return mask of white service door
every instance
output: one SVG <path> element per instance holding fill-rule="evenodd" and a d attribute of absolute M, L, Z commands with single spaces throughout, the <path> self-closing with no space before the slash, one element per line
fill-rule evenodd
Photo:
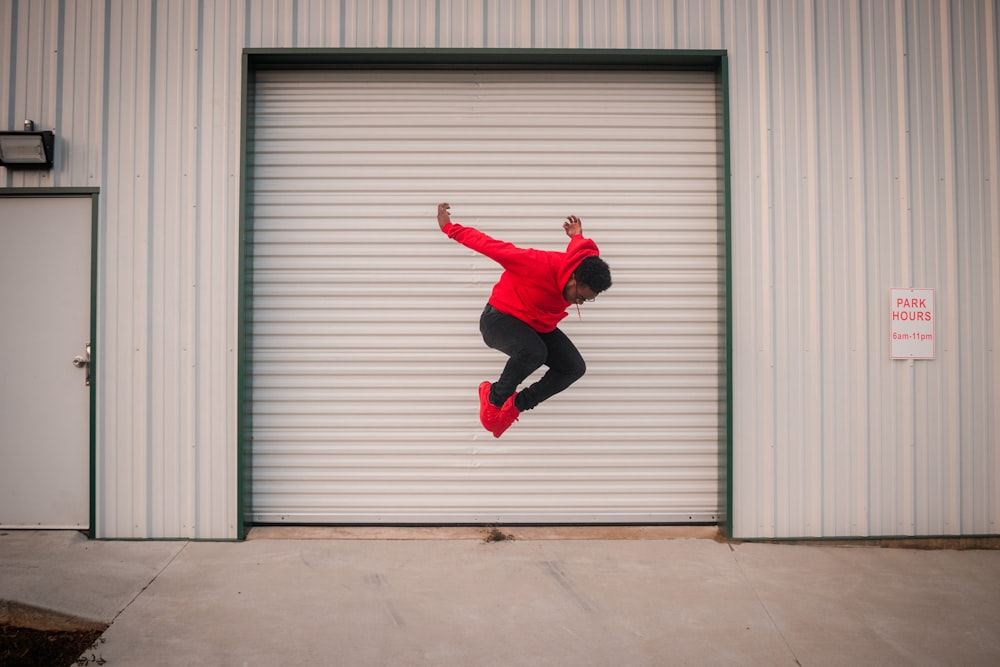
<path fill-rule="evenodd" d="M 74 366 L 74 357 L 85 355 L 90 331 L 92 198 L 88 197 L 0 197 L 0 301 L 5 323 L 0 329 L 0 346 L 4 360 L 0 384 L 0 527 L 89 528 L 89 410 L 90 392 L 86 382 L 86 369 Z"/>

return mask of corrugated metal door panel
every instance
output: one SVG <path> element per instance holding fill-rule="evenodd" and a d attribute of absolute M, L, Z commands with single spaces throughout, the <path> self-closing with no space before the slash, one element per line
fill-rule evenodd
<path fill-rule="evenodd" d="M 720 127 L 716 86 L 710 74 L 633 72 L 440 72 L 275 71 L 258 73 L 254 113 L 253 180 L 252 374 L 253 520 L 257 522 L 650 522 L 715 520 L 719 514 L 720 443 L 724 420 Z M 568 213 L 577 213 L 613 268 L 614 287 L 561 324 L 588 361 L 588 374 L 572 388 L 523 416 L 499 441 L 479 426 L 477 385 L 497 376 L 506 358 L 482 344 L 477 319 L 500 269 L 439 233 L 434 216 L 437 201 L 452 202 L 454 219 L 521 246 L 561 250 L 567 242 L 560 225 Z"/>

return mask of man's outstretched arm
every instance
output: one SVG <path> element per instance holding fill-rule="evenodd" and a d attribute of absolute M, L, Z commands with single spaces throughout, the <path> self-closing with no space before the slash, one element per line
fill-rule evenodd
<path fill-rule="evenodd" d="M 498 240 L 472 227 L 467 227 L 451 221 L 448 203 L 439 203 L 437 213 L 439 226 L 446 235 L 463 245 L 495 261 L 505 268 L 517 272 L 530 271 L 544 256 L 546 252 L 528 248 L 520 248 L 511 243 Z"/>

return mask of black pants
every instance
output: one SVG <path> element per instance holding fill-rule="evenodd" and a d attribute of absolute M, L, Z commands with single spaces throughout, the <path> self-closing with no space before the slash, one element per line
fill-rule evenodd
<path fill-rule="evenodd" d="M 488 304 L 481 315 L 480 328 L 485 343 L 490 347 L 504 353 L 510 357 L 499 379 L 493 384 L 489 399 L 495 406 L 502 406 L 507 399 L 516 392 L 519 385 L 538 368 L 544 365 L 549 368 L 542 378 L 519 393 L 515 401 L 515 406 L 522 411 L 531 409 L 543 401 L 562 391 L 585 374 L 586 368 L 585 362 L 577 349 L 567 336 L 558 328 L 548 333 L 539 333 L 522 321 L 512 316 L 504 314 Z"/>

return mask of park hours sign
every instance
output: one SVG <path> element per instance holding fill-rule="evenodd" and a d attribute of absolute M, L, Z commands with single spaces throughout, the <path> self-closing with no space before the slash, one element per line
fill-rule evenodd
<path fill-rule="evenodd" d="M 921 288 L 891 288 L 890 293 L 890 358 L 895 359 L 931 359 L 935 358 L 934 331 L 935 327 L 934 290 Z"/>

